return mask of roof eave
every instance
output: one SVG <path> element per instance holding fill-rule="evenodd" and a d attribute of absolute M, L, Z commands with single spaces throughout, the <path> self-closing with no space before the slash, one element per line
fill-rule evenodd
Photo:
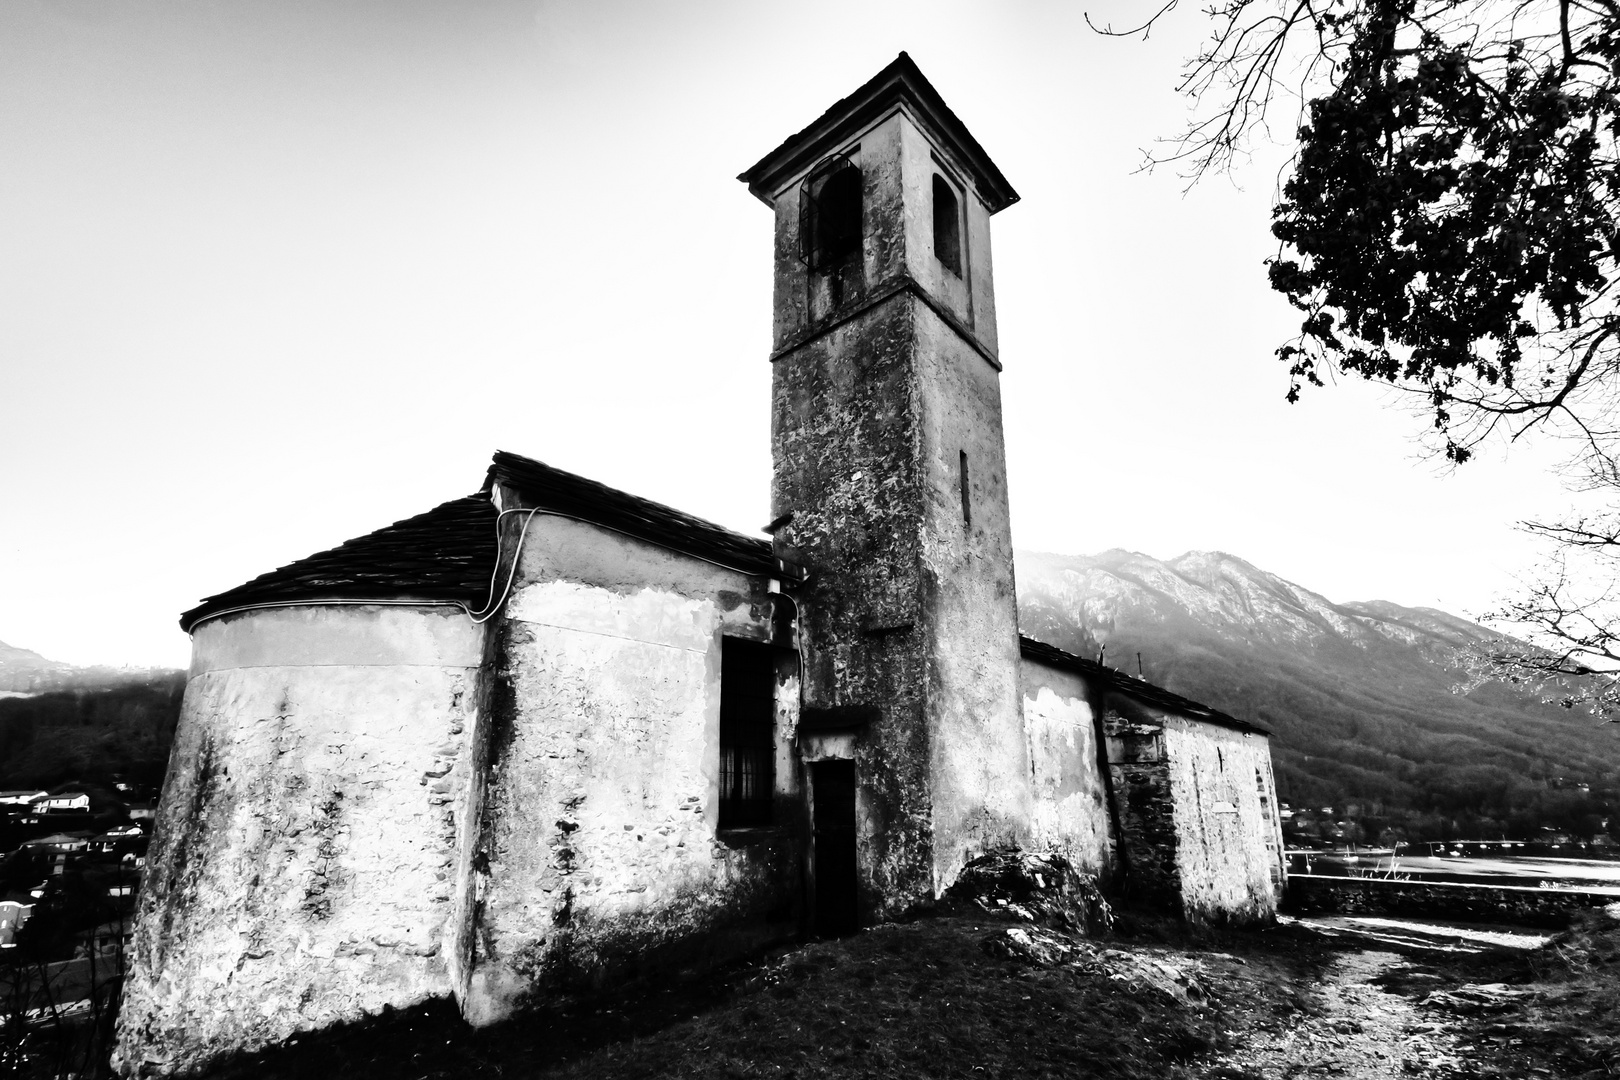
<path fill-rule="evenodd" d="M 773 555 L 770 540 L 743 534 L 668 506 L 510 452 L 497 451 L 485 485 L 505 484 L 530 508 L 608 530 L 680 554 L 696 558 L 751 577 L 795 577 L 795 571 Z"/>
<path fill-rule="evenodd" d="M 1189 719 L 1212 724 L 1245 733 L 1270 737 L 1272 733 L 1267 729 L 1224 713 L 1127 674 L 1021 634 L 1020 639 L 1020 655 L 1087 676 L 1105 680 L 1107 688 L 1150 707 L 1164 711 L 1173 711 Z M 1138 689 L 1132 684 L 1140 684 L 1140 692 L 1132 692 Z"/>
<path fill-rule="evenodd" d="M 809 169 L 834 146 L 850 138 L 900 102 L 908 106 L 917 120 L 926 126 L 972 178 L 979 196 L 993 215 L 1020 199 L 995 163 L 904 51 L 897 58 L 861 87 L 832 106 L 809 126 L 792 136 L 738 177 L 766 205 L 774 206 L 776 193 L 794 176 Z"/>

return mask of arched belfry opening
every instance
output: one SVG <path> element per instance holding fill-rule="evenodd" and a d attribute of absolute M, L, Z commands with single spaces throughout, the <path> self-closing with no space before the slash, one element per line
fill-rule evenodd
<path fill-rule="evenodd" d="M 862 237 L 863 203 L 861 170 L 847 155 L 836 154 L 821 162 L 803 182 L 800 199 L 800 258 L 814 272 L 827 273 L 837 269 L 860 252 Z"/>
<path fill-rule="evenodd" d="M 950 182 L 936 172 L 932 179 L 933 246 L 935 256 L 943 266 L 958 277 L 962 276 L 960 208 L 958 198 Z"/>

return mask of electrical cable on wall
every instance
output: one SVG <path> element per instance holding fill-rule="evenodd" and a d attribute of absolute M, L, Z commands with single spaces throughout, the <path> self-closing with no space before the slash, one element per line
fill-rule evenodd
<path fill-rule="evenodd" d="M 278 600 L 235 606 L 200 616 L 187 630 L 192 632 L 203 623 L 230 614 L 284 607 L 311 606 L 361 606 L 456 607 L 480 626 L 501 609 L 508 597 L 529 526 L 536 515 L 544 515 L 572 521 L 616 533 L 629 539 L 662 547 L 666 546 L 620 529 L 571 514 L 537 507 L 527 508 L 518 507 L 498 511 L 495 524 L 497 545 L 496 561 L 491 573 L 489 596 L 483 609 L 476 613 L 465 601 L 422 598 L 317 598 L 297 600 Z M 523 526 L 500 599 L 495 601 L 495 583 L 499 574 L 501 541 L 499 532 L 501 520 L 508 514 L 527 512 L 529 516 Z M 757 571 L 742 568 L 697 554 L 681 551 L 680 555 L 751 577 L 759 576 Z M 778 561 L 784 582 L 790 580 L 785 575 L 786 565 Z M 802 585 L 806 579 L 802 576 L 793 583 Z M 798 606 L 795 601 L 795 622 L 798 623 Z"/>
<path fill-rule="evenodd" d="M 800 715 L 802 715 L 805 704 L 807 672 L 806 667 L 804 635 L 804 626 L 799 605 L 797 599 L 787 592 L 785 586 L 779 586 L 777 591 L 772 595 L 781 596 L 793 605 L 793 640 L 798 666 L 798 682 Z"/>
<path fill-rule="evenodd" d="M 480 615 L 464 608 L 474 624 L 479 625 L 489 620 L 504 604 L 510 592 L 515 576 L 528 530 L 535 515 L 544 512 L 539 508 L 530 508 L 519 534 L 510 565 L 505 586 L 498 601 L 494 597 L 494 583 L 499 570 L 500 530 L 500 522 L 507 514 L 522 512 L 521 508 L 499 510 L 495 524 L 497 533 L 497 557 L 495 566 L 492 570 L 490 585 L 490 599 L 486 604 L 485 611 Z"/>

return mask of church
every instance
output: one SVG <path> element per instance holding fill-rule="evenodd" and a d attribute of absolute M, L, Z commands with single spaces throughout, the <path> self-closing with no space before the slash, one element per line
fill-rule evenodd
<path fill-rule="evenodd" d="M 1151 684 L 1020 635 L 1004 457 L 990 219 L 1019 198 L 999 168 L 905 53 L 739 177 L 774 216 L 771 523 L 751 537 L 512 453 L 497 453 L 476 491 L 213 596 L 182 616 L 194 655 L 130 945 L 115 1064 L 126 1075 L 185 1075 L 302 1033 L 435 998 L 452 998 L 471 1024 L 493 1024 L 526 1007 L 655 971 L 694 970 L 808 935 L 841 934 L 929 909 L 975 856 L 1008 849 L 1057 853 L 1130 901 L 1197 921 L 1261 921 L 1274 915 L 1284 876 L 1267 732 Z"/>

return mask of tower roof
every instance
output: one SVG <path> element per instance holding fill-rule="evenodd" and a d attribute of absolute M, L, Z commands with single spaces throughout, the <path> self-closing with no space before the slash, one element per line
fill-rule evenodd
<path fill-rule="evenodd" d="M 903 105 L 918 124 L 967 172 L 992 215 L 1020 199 L 994 162 L 904 51 L 897 58 L 854 92 L 833 105 L 810 125 L 791 137 L 738 177 L 756 197 L 770 205 L 786 179 L 813 166 L 816 162 L 890 110 Z"/>

